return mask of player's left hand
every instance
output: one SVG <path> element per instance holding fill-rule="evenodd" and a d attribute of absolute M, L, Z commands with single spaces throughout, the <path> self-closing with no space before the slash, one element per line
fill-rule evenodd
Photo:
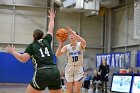
<path fill-rule="evenodd" d="M 64 42 L 63 42 L 59 40 L 59 44 L 60 46 L 64 46 Z"/>
<path fill-rule="evenodd" d="M 55 18 L 56 11 L 55 11 L 52 7 L 50 11 L 49 9 L 49 16 L 48 16 L 51 20 L 51 18 Z"/>
<path fill-rule="evenodd" d="M 68 26 L 67 27 L 67 31 L 71 34 L 73 34 L 73 30 Z"/>

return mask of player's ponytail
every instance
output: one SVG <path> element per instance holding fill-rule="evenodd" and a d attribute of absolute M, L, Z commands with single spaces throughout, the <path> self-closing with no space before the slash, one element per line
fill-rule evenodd
<path fill-rule="evenodd" d="M 44 34 L 42 30 L 38 29 L 36 29 L 35 31 L 34 29 L 33 37 L 35 41 L 36 41 L 42 38 Z"/>

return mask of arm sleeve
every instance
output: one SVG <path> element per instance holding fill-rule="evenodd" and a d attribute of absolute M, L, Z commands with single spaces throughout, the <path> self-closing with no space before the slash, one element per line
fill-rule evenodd
<path fill-rule="evenodd" d="M 47 42 L 48 41 L 49 44 L 51 44 L 52 40 L 52 35 L 51 34 L 47 34 L 44 38 Z"/>
<path fill-rule="evenodd" d="M 24 53 L 28 53 L 31 57 L 33 51 L 32 50 L 32 44 L 29 44 L 25 50 Z"/>

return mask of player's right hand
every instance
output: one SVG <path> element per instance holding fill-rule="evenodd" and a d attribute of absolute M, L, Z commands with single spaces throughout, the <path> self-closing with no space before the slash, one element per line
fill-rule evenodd
<path fill-rule="evenodd" d="M 8 45 L 6 48 L 6 49 L 9 53 L 13 53 L 15 50 L 15 46 L 11 45 L 13 46 Z"/>

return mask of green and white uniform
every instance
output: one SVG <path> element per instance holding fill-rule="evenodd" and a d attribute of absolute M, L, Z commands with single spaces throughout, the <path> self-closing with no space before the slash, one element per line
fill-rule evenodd
<path fill-rule="evenodd" d="M 60 89 L 61 87 L 60 74 L 58 69 L 54 63 L 53 56 L 52 52 L 51 47 L 52 36 L 49 34 L 47 34 L 44 38 L 37 41 L 33 41 L 31 44 L 29 44 L 25 51 L 25 53 L 28 53 L 31 57 L 34 64 L 35 72 L 34 71 L 34 76 L 30 84 L 32 87 L 38 90 L 45 90 L 46 86 L 47 87 L 50 89 Z"/>

